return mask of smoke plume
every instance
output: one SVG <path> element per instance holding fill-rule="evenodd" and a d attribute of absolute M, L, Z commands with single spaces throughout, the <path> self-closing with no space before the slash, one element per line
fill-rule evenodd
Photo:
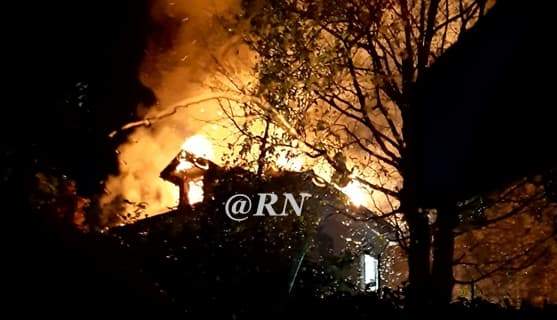
<path fill-rule="evenodd" d="M 152 107 L 138 106 L 137 115 L 139 119 L 149 118 L 168 111 L 185 100 L 203 98 L 213 94 L 208 84 L 215 75 L 218 62 L 230 65 L 241 65 L 249 57 L 234 30 L 227 28 L 223 22 L 227 19 L 236 18 L 241 15 L 240 0 L 202 0 L 174 1 L 158 0 L 153 3 L 151 16 L 154 27 L 141 69 L 141 78 L 144 84 L 151 88 L 157 97 L 158 103 Z M 175 114 L 149 126 L 141 126 L 134 129 L 129 135 L 127 141 L 118 148 L 119 174 L 108 178 L 105 185 L 106 194 L 101 199 L 104 223 L 110 224 L 123 214 L 140 214 L 151 215 L 166 211 L 177 204 L 177 191 L 175 187 L 159 178 L 159 173 L 179 151 L 184 139 L 198 133 L 202 133 L 210 138 L 225 135 L 224 129 L 213 123 L 209 123 L 205 120 L 219 113 L 217 104 L 211 101 L 178 110 Z"/>

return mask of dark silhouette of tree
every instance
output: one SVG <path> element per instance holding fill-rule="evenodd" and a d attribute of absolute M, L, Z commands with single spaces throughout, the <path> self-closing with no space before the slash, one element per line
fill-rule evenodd
<path fill-rule="evenodd" d="M 251 24 L 244 33 L 246 42 L 257 55 L 256 75 L 259 81 L 255 84 L 244 81 L 222 65 L 223 86 L 232 94 L 250 98 L 232 106 L 229 100 L 221 102 L 222 109 L 251 145 L 264 142 L 266 153 L 272 148 L 300 152 L 316 166 L 325 166 L 330 174 L 327 178 L 342 188 L 355 182 L 371 196 L 368 205 L 399 229 L 401 246 L 407 249 L 409 266 L 410 300 L 415 306 L 421 305 L 428 296 L 431 280 L 431 232 L 427 211 L 420 209 L 417 192 L 415 129 L 416 110 L 412 104 L 414 84 L 440 55 L 483 16 L 489 6 L 486 1 L 447 0 L 443 1 L 339 1 L 326 0 L 322 1 L 270 1 L 265 3 L 253 2 L 246 5 Z M 271 123 L 272 134 L 268 134 L 269 127 L 261 123 Z M 233 27 L 242 31 L 242 23 Z M 264 133 L 256 128 L 265 127 Z"/>
<path fill-rule="evenodd" d="M 504 297 L 511 300 L 516 304 L 526 298 L 535 301 L 543 297 L 551 299 L 552 290 L 557 280 L 555 276 L 556 261 L 554 257 L 557 247 L 557 230 L 555 223 L 557 216 L 557 204 L 549 197 L 550 193 L 544 185 L 544 179 L 541 175 L 521 180 L 502 190 L 485 195 L 479 203 L 462 205 L 476 212 L 466 214 L 468 221 L 463 221 L 455 231 L 456 238 L 455 247 L 455 283 L 468 291 L 470 298 L 482 295 Z"/>
<path fill-rule="evenodd" d="M 262 175 L 282 158 L 290 159 L 303 158 L 307 167 L 315 167 L 341 189 L 356 184 L 370 196 L 366 206 L 379 213 L 377 217 L 363 217 L 367 219 L 384 218 L 399 230 L 399 243 L 408 252 L 410 301 L 419 306 L 432 292 L 435 302 L 449 302 L 453 286 L 454 230 L 459 224 L 455 199 L 438 199 L 435 211 L 422 209 L 419 158 L 419 104 L 415 104 L 416 82 L 426 74 L 434 62 L 446 54 L 446 50 L 458 41 L 493 5 L 492 1 L 457 0 L 431 1 L 293 1 L 245 2 L 246 16 L 231 24 L 230 30 L 236 30 L 256 55 L 254 73 L 246 78 L 231 66 L 214 59 L 222 77 L 213 88 L 220 93 L 207 99 L 218 101 L 223 115 L 222 119 L 229 119 L 237 133 L 236 143 L 229 146 L 234 152 L 233 164 L 254 168 Z M 146 125 L 173 114 L 179 109 L 203 102 L 192 100 L 161 116 L 125 125 L 122 129 L 129 129 L 139 125 Z"/>

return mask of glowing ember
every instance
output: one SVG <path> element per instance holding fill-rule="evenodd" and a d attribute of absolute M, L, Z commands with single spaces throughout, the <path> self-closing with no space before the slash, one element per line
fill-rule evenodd
<path fill-rule="evenodd" d="M 349 198 L 351 203 L 355 205 L 356 206 L 360 206 L 366 203 L 369 197 L 369 195 L 361 184 L 355 181 L 351 181 L 351 182 L 341 189 L 341 191 L 345 193 Z"/>
<path fill-rule="evenodd" d="M 194 181 L 190 181 L 188 184 L 188 198 L 190 205 L 197 203 L 202 202 L 204 197 L 203 188 L 203 182 L 200 178 L 200 180 Z"/>
<path fill-rule="evenodd" d="M 212 160 L 214 153 L 212 143 L 205 137 L 201 135 L 194 135 L 186 140 L 182 145 L 182 149 L 198 157 L 210 160 Z"/>

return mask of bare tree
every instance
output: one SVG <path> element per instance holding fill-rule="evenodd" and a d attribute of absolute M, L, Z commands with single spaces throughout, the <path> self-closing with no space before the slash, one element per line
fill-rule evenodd
<path fill-rule="evenodd" d="M 548 283 L 555 283 L 555 272 L 549 271 L 557 266 L 552 256 L 557 248 L 557 205 L 549 196 L 548 191 L 543 184 L 543 180 L 540 176 L 528 179 L 523 179 L 502 190 L 486 196 L 482 205 L 472 205 L 470 210 L 477 210 L 477 214 L 467 214 L 467 220 L 455 232 L 456 237 L 455 256 L 455 284 L 470 286 L 470 294 L 473 298 L 478 290 L 483 291 L 487 294 L 512 297 L 516 303 L 520 297 L 518 291 L 537 287 L 546 296 L 550 295 L 552 290 Z M 545 272 L 535 273 L 536 269 L 545 270 Z"/>
<path fill-rule="evenodd" d="M 280 1 L 255 2 L 249 9 L 251 28 L 245 35 L 245 40 L 258 57 L 256 85 L 246 85 L 228 76 L 230 90 L 260 99 L 240 106 L 246 110 L 245 115 L 253 115 L 255 110 L 276 129 L 277 145 L 303 151 L 306 157 L 323 161 L 332 170 L 331 181 L 342 187 L 351 181 L 356 181 L 368 191 L 377 212 L 396 225 L 401 225 L 403 247 L 408 249 L 410 300 L 419 305 L 426 296 L 431 284 L 431 231 L 427 213 L 418 207 L 415 160 L 414 128 L 415 110 L 411 103 L 412 90 L 415 82 L 435 60 L 484 14 L 487 6 L 486 1 L 466 0 L 388 0 L 366 1 L 361 0 L 339 1 L 329 0 L 315 1 L 290 0 Z M 452 276 L 450 261 L 443 261 L 445 282 Z M 259 134 L 257 140 L 268 141 L 263 134 Z"/>
<path fill-rule="evenodd" d="M 235 154 L 237 162 L 264 173 L 266 165 L 281 156 L 292 157 L 303 155 L 310 166 L 323 167 L 331 182 L 342 188 L 355 182 L 368 193 L 371 200 L 366 205 L 393 224 L 400 232 L 401 247 L 407 250 L 409 267 L 410 301 L 416 306 L 421 305 L 429 295 L 432 282 L 432 260 L 436 282 L 443 286 L 441 300 L 449 300 L 452 286 L 452 221 L 434 229 L 451 239 L 450 243 L 435 250 L 432 258 L 432 228 L 426 211 L 419 208 L 417 194 L 415 127 L 416 109 L 412 104 L 414 85 L 437 58 L 482 17 L 491 5 L 487 0 L 274 0 L 245 2 L 247 17 L 233 23 L 230 30 L 237 30 L 256 56 L 255 81 L 236 76 L 234 69 L 215 60 L 222 76 L 214 88 L 220 93 L 210 99 L 217 100 L 226 119 L 232 123 L 238 137 L 230 149 L 239 149 Z M 140 125 L 150 125 L 157 117 L 123 126 L 124 130 Z M 200 102 L 194 101 L 177 107 L 160 117 L 171 116 L 177 110 Z M 441 207 L 439 217 L 450 219 L 453 213 Z"/>

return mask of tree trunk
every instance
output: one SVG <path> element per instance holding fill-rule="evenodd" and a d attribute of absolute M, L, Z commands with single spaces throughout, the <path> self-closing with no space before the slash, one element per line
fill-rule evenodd
<path fill-rule="evenodd" d="M 414 311 L 423 310 L 429 303 L 431 284 L 431 267 L 430 263 L 431 259 L 431 239 L 429 222 L 427 217 L 419 208 L 417 196 L 416 180 L 416 170 L 410 154 L 402 161 L 404 165 L 401 171 L 404 181 L 404 186 L 400 193 L 401 208 L 408 226 L 409 232 L 408 257 L 408 279 L 409 285 L 408 289 L 407 302 L 408 307 Z"/>
<path fill-rule="evenodd" d="M 452 292 L 454 285 L 453 266 L 454 244 L 454 237 L 453 230 L 456 224 L 457 218 L 454 210 L 449 206 L 444 206 L 439 208 L 434 237 L 433 246 L 432 284 L 432 294 L 433 302 L 439 305 L 445 305 L 451 302 L 452 296 Z"/>
<path fill-rule="evenodd" d="M 418 139 L 419 132 L 416 121 L 416 111 L 412 107 L 407 105 L 404 109 L 403 116 L 403 134 L 405 142 L 405 148 L 401 155 L 400 172 L 403 179 L 403 188 L 400 192 L 400 198 L 401 208 L 409 230 L 408 259 L 408 284 L 407 305 L 409 309 L 415 311 L 424 310 L 429 303 L 430 299 L 431 279 L 430 251 L 431 247 L 431 238 L 428 219 L 426 215 L 420 211 L 418 198 L 419 188 L 418 160 L 419 158 L 417 152 L 419 150 L 416 145 L 421 140 Z"/>
<path fill-rule="evenodd" d="M 430 274 L 430 238 L 429 227 L 427 219 L 416 207 L 412 208 L 406 206 L 406 220 L 409 228 L 410 238 L 408 250 L 408 262 L 409 274 L 408 279 L 409 283 L 407 301 L 409 309 L 417 310 L 426 306 L 429 302 L 431 277 Z"/>

